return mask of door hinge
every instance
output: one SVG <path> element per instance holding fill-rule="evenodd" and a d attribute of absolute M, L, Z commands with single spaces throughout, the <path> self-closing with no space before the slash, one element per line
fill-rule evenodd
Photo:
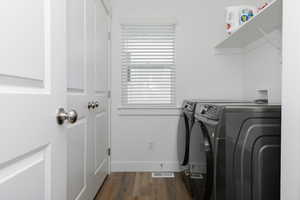
<path fill-rule="evenodd" d="M 107 151 L 107 155 L 110 156 L 111 156 L 111 148 L 108 148 Z"/>
<path fill-rule="evenodd" d="M 108 32 L 108 40 L 111 40 L 111 32 Z"/>
<path fill-rule="evenodd" d="M 110 100 L 111 96 L 111 91 L 108 91 L 107 94 L 107 96 Z"/>

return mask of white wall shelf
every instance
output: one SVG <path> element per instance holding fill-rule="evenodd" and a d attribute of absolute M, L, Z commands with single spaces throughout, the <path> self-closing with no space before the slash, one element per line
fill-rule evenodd
<path fill-rule="evenodd" d="M 260 13 L 244 24 L 235 32 L 228 36 L 221 42 L 214 47 L 217 49 L 241 48 L 245 47 L 249 44 L 265 36 L 275 30 L 281 28 L 282 24 L 282 0 L 275 0 L 263 10 Z"/>

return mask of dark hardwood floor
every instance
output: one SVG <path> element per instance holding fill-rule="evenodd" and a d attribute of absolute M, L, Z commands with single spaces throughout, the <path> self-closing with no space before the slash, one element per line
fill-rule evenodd
<path fill-rule="evenodd" d="M 165 178 L 167 179 L 153 178 L 151 177 L 151 173 L 112 173 L 107 179 L 105 183 L 99 192 L 95 200 L 192 200 L 183 183 L 179 174 L 176 174 L 176 178 Z"/>

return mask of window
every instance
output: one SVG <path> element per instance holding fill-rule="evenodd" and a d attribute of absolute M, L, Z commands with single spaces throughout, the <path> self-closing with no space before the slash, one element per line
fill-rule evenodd
<path fill-rule="evenodd" d="M 126 106 L 160 106 L 175 105 L 175 25 L 122 25 L 122 40 L 121 44 L 122 50 L 122 104 Z"/>

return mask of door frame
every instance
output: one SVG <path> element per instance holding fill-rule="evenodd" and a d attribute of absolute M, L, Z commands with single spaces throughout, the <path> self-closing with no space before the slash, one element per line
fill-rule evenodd
<path fill-rule="evenodd" d="M 300 69 L 299 49 L 300 39 L 299 35 L 300 31 L 299 27 L 300 23 L 297 19 L 300 15 L 297 9 L 300 4 L 300 1 L 283 1 L 283 26 L 282 35 L 283 45 L 282 54 L 283 58 L 282 73 L 282 132 L 281 155 L 281 200 L 298 200 L 300 197 L 300 193 L 299 189 L 300 185 L 300 178 L 299 174 L 300 162 L 300 158 L 298 155 L 300 151 L 299 143 L 300 139 L 299 131 L 300 111 L 300 103 L 299 99 L 300 95 L 300 88 L 296 85 L 300 83 L 299 79 Z"/>

